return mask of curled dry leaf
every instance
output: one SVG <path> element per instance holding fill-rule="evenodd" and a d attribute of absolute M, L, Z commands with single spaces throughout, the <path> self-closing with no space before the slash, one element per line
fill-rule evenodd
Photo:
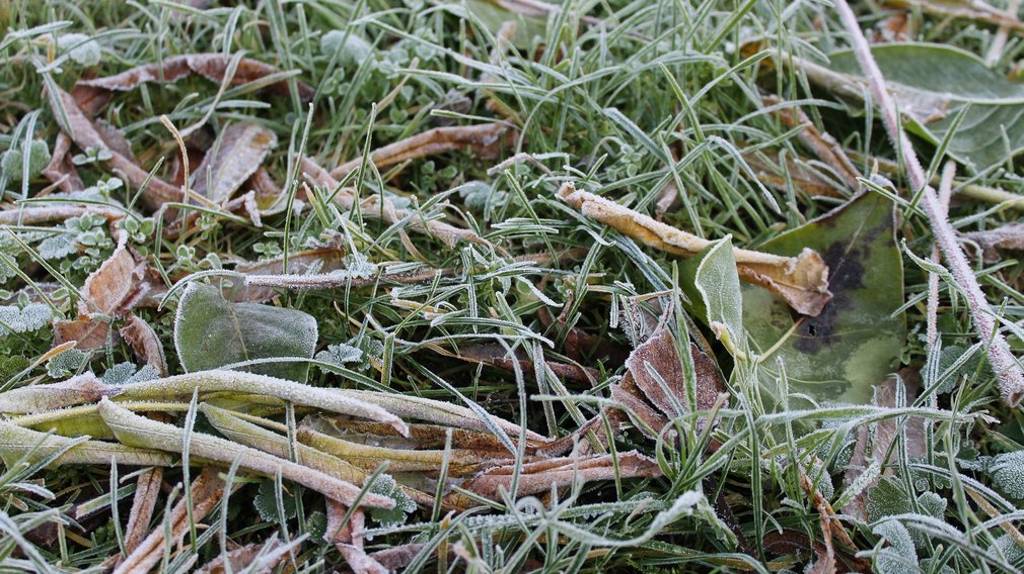
<path fill-rule="evenodd" d="M 180 543 L 189 529 L 189 520 L 196 522 L 202 521 L 222 498 L 225 492 L 225 485 L 217 471 L 207 466 L 191 485 L 191 498 L 180 498 L 171 511 L 168 523 L 159 525 L 115 568 L 114 574 L 128 574 L 140 572 L 148 572 L 163 558 L 165 547 L 172 548 Z M 172 539 L 165 541 L 165 529 L 169 530 Z M 186 506 L 190 500 L 192 504 L 191 510 Z"/>
<path fill-rule="evenodd" d="M 144 273 L 144 265 L 137 263 L 134 257 L 127 247 L 127 234 L 121 232 L 114 253 L 87 277 L 81 290 L 79 304 L 79 314 L 86 315 L 95 313 L 111 316 L 121 315 L 126 304 L 143 284 L 141 280 Z"/>
<path fill-rule="evenodd" d="M 388 463 L 389 470 L 396 472 L 414 472 L 437 471 L 442 467 L 446 453 L 444 449 L 424 450 L 403 449 L 383 447 L 350 441 L 320 432 L 320 427 L 314 418 L 312 423 L 306 422 L 297 430 L 297 437 L 301 442 L 321 451 L 335 456 L 365 469 L 374 469 L 384 462 Z M 510 462 L 507 449 L 500 458 L 495 458 L 492 453 L 474 451 L 469 449 L 452 449 L 449 453 L 449 475 L 454 476 L 465 476 L 497 463 L 507 464 Z"/>
<path fill-rule="evenodd" d="M 782 298 L 795 310 L 804 315 L 817 316 L 831 297 L 828 287 L 828 269 L 820 255 L 813 250 L 805 249 L 796 257 L 787 257 L 737 248 L 733 252 L 740 277 L 748 282 L 764 287 Z M 566 182 L 558 193 L 558 198 L 579 210 L 585 216 L 605 224 L 647 245 L 674 255 L 693 256 L 710 246 L 712 242 L 663 223 L 612 201 L 585 191 L 578 191 L 571 182 Z"/>
<path fill-rule="evenodd" d="M 347 523 L 343 521 L 348 512 L 348 508 L 338 503 L 328 500 L 327 507 L 327 526 L 324 539 L 334 543 L 339 552 L 345 559 L 354 574 L 387 574 L 388 570 L 367 554 L 364 549 L 365 514 L 358 510 L 353 512 Z"/>
<path fill-rule="evenodd" d="M 123 213 L 111 209 L 107 209 L 100 206 L 70 205 L 55 205 L 32 207 L 12 207 L 0 211 L 0 225 L 31 225 L 62 221 L 74 217 L 80 217 L 86 214 L 93 213 L 104 216 L 110 223 L 123 217 Z"/>
<path fill-rule="evenodd" d="M 382 495 L 366 494 L 360 498 L 361 489 L 351 483 L 321 472 L 228 440 L 201 433 L 190 434 L 190 453 L 194 456 L 228 465 L 238 462 L 239 467 L 266 476 L 281 476 L 318 492 L 329 498 L 351 505 L 356 503 L 390 509 L 394 504 L 393 500 Z M 137 414 L 104 398 L 99 404 L 99 413 L 118 439 L 125 444 L 169 452 L 181 453 L 186 432 L 182 428 L 153 420 Z"/>
<path fill-rule="evenodd" d="M 114 396 L 119 393 L 118 388 L 102 382 L 90 372 L 57 383 L 25 386 L 0 393 L 0 412 L 7 414 L 24 414 L 64 408 L 76 405 L 96 402 L 103 397 Z"/>
<path fill-rule="evenodd" d="M 166 59 L 161 63 L 147 64 L 130 69 L 115 75 L 79 81 L 77 85 L 113 91 L 130 91 L 147 82 L 173 82 L 195 73 L 217 83 L 224 82 L 233 56 L 220 53 L 201 53 L 175 56 Z M 234 74 L 230 80 L 230 85 L 234 86 L 258 82 L 269 82 L 266 88 L 278 94 L 288 95 L 289 90 L 286 76 L 294 74 L 283 73 L 271 65 L 249 58 L 241 58 Z M 299 96 L 305 101 L 311 100 L 315 94 L 315 90 L 307 84 L 298 81 Z"/>
<path fill-rule="evenodd" d="M 223 130 L 217 142 L 195 170 L 191 187 L 193 191 L 219 205 L 227 201 L 252 176 L 256 173 L 268 155 L 277 146 L 277 137 L 275 133 L 257 123 L 246 122 L 232 124 Z"/>
<path fill-rule="evenodd" d="M 136 480 L 136 488 L 124 537 L 124 548 L 129 555 L 142 543 L 151 520 L 160 491 L 163 477 L 163 470 L 159 466 L 142 472 Z"/>
<path fill-rule="evenodd" d="M 65 192 L 69 193 L 82 190 L 85 186 L 68 154 L 72 141 L 65 133 L 61 132 L 57 136 L 49 164 L 42 171 L 42 175 Z"/>
<path fill-rule="evenodd" d="M 41 460 L 58 453 L 63 453 L 51 463 L 52 468 L 67 464 L 110 465 L 114 460 L 118 465 L 139 466 L 170 466 L 174 461 L 173 457 L 161 452 L 94 440 L 74 439 L 34 430 L 0 420 L 0 456 L 9 467 L 26 455 L 33 461 Z"/>
<path fill-rule="evenodd" d="M 808 166 L 790 156 L 783 158 L 766 158 L 757 152 L 745 151 L 742 156 L 752 170 L 759 181 L 769 187 L 784 192 L 789 190 L 790 185 L 809 196 L 836 197 L 844 197 L 840 190 L 836 188 L 835 184 Z"/>
<path fill-rule="evenodd" d="M 142 197 L 148 206 L 154 209 L 167 202 L 180 201 L 184 196 L 183 190 L 155 177 L 151 177 L 148 172 L 110 146 L 94 124 L 78 106 L 73 97 L 59 88 L 54 88 L 56 91 L 55 98 L 50 98 L 51 104 L 56 100 L 61 103 L 69 125 L 61 127 L 78 147 L 84 150 L 88 148 L 110 152 L 109 166 L 114 170 L 121 173 L 130 184 L 138 188 L 146 187 Z M 54 110 L 55 116 L 59 118 L 63 116 L 58 110 Z"/>
<path fill-rule="evenodd" d="M 187 398 L 197 389 L 201 398 L 210 393 L 225 393 L 266 395 L 296 404 L 337 413 L 361 417 L 388 424 L 404 435 L 408 435 L 408 427 L 400 418 L 370 400 L 364 400 L 363 396 L 352 395 L 355 391 L 324 389 L 273 377 L 240 371 L 210 370 L 146 381 L 123 387 L 124 392 L 122 398 L 126 400 L 165 400 L 170 397 Z M 379 393 L 365 393 L 371 396 Z"/>
<path fill-rule="evenodd" d="M 154 330 L 147 322 L 135 315 L 130 315 L 119 331 L 120 335 L 132 349 L 138 359 L 144 363 L 151 366 L 163 377 L 168 376 L 168 369 L 164 353 L 163 346 Z"/>
<path fill-rule="evenodd" d="M 510 371 L 514 369 L 514 363 L 503 346 L 497 343 L 479 343 L 481 344 L 460 345 L 456 351 L 451 351 L 439 346 L 430 347 L 443 356 L 454 358 L 471 363 L 486 365 Z M 546 365 L 558 376 L 568 380 L 587 383 L 591 383 L 600 380 L 600 374 L 596 369 L 552 361 L 545 361 Z M 515 362 L 518 362 L 524 374 L 533 377 L 535 373 L 533 359 L 520 349 L 516 354 Z"/>
<path fill-rule="evenodd" d="M 474 149 L 483 159 L 496 157 L 501 148 L 511 143 L 514 132 L 508 125 L 501 123 L 491 123 L 478 125 L 442 127 L 432 129 L 377 149 L 370 154 L 370 160 L 378 169 L 411 160 L 463 148 Z M 339 166 L 330 172 L 332 178 L 341 179 L 351 172 L 361 167 L 364 160 L 360 157 Z"/>
<path fill-rule="evenodd" d="M 999 261 L 999 250 L 1006 250 L 1019 251 L 1024 250 L 1024 224 L 1018 223 L 1012 223 L 994 229 L 965 233 L 963 237 L 979 244 L 982 248 L 985 262 Z"/>
<path fill-rule="evenodd" d="M 612 455 L 600 455 L 584 457 L 563 457 L 525 464 L 521 465 L 521 473 L 518 478 L 516 496 L 523 496 L 549 491 L 553 487 L 563 487 L 572 485 L 576 481 L 588 482 L 600 480 L 612 480 L 617 476 L 621 478 L 652 477 L 662 476 L 660 469 L 655 461 L 635 451 L 618 453 L 616 462 L 612 460 Z M 499 489 L 509 490 L 516 470 L 513 464 L 490 469 L 463 483 L 461 488 L 493 500 L 500 500 Z"/>
<path fill-rule="evenodd" d="M 471 230 L 456 227 L 442 221 L 432 219 L 427 220 L 420 214 L 410 210 L 397 208 L 388 198 L 381 198 L 380 194 L 374 194 L 360 199 L 360 208 L 365 219 L 380 218 L 390 224 L 405 223 L 411 229 L 434 236 L 451 247 L 463 241 L 478 243 L 486 242 Z M 334 201 L 345 211 L 351 210 L 355 204 L 354 190 L 347 188 L 341 188 L 337 180 L 308 157 L 301 158 L 301 168 L 304 174 L 310 181 L 334 194 Z"/>
<path fill-rule="evenodd" d="M 660 326 L 651 337 L 632 352 L 626 362 L 628 376 L 648 400 L 667 417 L 673 418 L 694 410 L 689 402 L 684 373 L 678 352 L 676 339 L 666 326 Z M 713 407 L 720 393 L 725 391 L 723 379 L 714 361 L 692 343 L 688 343 L 695 373 L 697 410 L 707 410 Z"/>
<path fill-rule="evenodd" d="M 400 436 L 392 427 L 385 424 L 365 421 L 342 416 L 318 415 L 317 420 L 331 430 L 321 430 L 323 432 L 366 444 L 371 444 L 396 448 L 444 449 L 450 432 L 452 447 L 458 449 L 469 449 L 478 452 L 509 453 L 502 442 L 492 434 L 481 431 L 427 424 L 409 424 L 409 437 Z M 526 454 L 533 454 L 548 443 L 528 439 L 524 446 Z"/>
<path fill-rule="evenodd" d="M 370 555 L 373 559 L 390 571 L 397 571 L 402 569 L 409 565 L 425 546 L 425 543 L 408 543 L 375 552 Z"/>

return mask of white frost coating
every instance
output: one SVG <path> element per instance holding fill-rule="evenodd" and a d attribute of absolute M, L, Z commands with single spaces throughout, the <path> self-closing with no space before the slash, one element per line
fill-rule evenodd
<path fill-rule="evenodd" d="M 1006 494 L 1012 498 L 1019 499 L 1024 498 L 1024 451 L 1017 451 L 1009 453 L 997 455 L 990 466 L 991 476 L 995 484 Z"/>

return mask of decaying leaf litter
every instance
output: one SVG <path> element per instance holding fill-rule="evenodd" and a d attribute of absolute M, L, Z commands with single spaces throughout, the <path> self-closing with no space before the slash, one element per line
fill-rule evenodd
<path fill-rule="evenodd" d="M 898 2 L 849 6 L 603 2 L 598 4 L 473 0 L 428 7 L 390 2 L 221 5 L 205 2 L 69 8 L 49 3 L 1 7 L 0 138 L 0 381 L 4 564 L 16 570 L 219 571 L 619 570 L 1018 571 L 1024 564 L 1019 512 L 1024 478 L 1019 253 L 1019 3 Z"/>

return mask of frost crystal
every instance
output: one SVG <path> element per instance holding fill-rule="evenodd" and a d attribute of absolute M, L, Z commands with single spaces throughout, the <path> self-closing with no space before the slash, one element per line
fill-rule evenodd
<path fill-rule="evenodd" d="M 369 492 L 387 496 L 395 500 L 395 507 L 389 510 L 374 508 L 370 509 L 370 516 L 383 527 L 401 525 L 406 521 L 407 515 L 413 512 L 417 509 L 416 503 L 403 492 L 393 477 L 386 474 L 381 474 L 375 478 L 368 488 Z"/>
<path fill-rule="evenodd" d="M 0 336 L 6 336 L 12 333 L 25 333 L 37 330 L 48 324 L 52 318 L 52 311 L 47 305 L 40 303 L 30 303 L 21 308 L 14 306 L 0 306 Z"/>
<path fill-rule="evenodd" d="M 360 362 L 363 352 L 359 348 L 343 343 L 330 345 L 325 349 L 316 354 L 316 360 L 338 366 L 348 363 Z"/>
<path fill-rule="evenodd" d="M 102 56 L 101 46 L 95 40 L 84 34 L 73 33 L 60 36 L 57 41 L 58 47 L 62 52 L 68 53 L 71 59 L 82 66 L 94 66 L 100 63 Z"/>
<path fill-rule="evenodd" d="M 73 375 L 86 364 L 87 354 L 77 349 L 70 349 L 50 359 L 46 364 L 46 369 L 49 376 L 55 379 L 64 378 Z"/>
<path fill-rule="evenodd" d="M 333 30 L 322 36 L 320 43 L 321 52 L 327 56 L 332 56 L 338 51 L 338 62 L 343 65 L 358 64 L 371 56 L 372 52 L 371 46 L 365 39 L 353 32 L 348 32 L 341 30 Z"/>

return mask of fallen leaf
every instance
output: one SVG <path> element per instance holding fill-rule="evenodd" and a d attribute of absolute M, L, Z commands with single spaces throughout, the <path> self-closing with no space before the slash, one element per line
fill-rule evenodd
<path fill-rule="evenodd" d="M 147 532 L 162 485 L 163 471 L 159 466 L 142 472 L 136 480 L 136 488 L 124 536 L 124 550 L 130 555 L 142 542 Z"/>
<path fill-rule="evenodd" d="M 229 395 L 261 395 L 334 413 L 361 417 L 391 425 L 399 434 L 408 435 L 408 426 L 397 416 L 371 402 L 346 394 L 352 392 L 339 389 L 326 389 L 258 374 L 240 371 L 210 370 L 139 382 L 122 387 L 122 400 L 165 400 L 171 397 L 188 398 L 198 391 L 200 400 L 213 393 Z M 362 396 L 371 396 L 384 393 L 369 393 Z"/>
<path fill-rule="evenodd" d="M 567 487 L 578 481 L 587 482 L 602 480 L 612 480 L 617 476 L 622 478 L 653 477 L 661 476 L 660 469 L 655 461 L 635 451 L 617 453 L 617 460 L 613 462 L 612 455 L 599 455 L 584 457 L 568 457 L 552 459 L 521 465 L 518 477 L 516 496 L 520 497 L 549 491 L 554 487 Z M 506 465 L 487 470 L 463 483 L 461 488 L 493 500 L 500 500 L 499 489 L 509 490 L 516 471 L 516 465 Z"/>
<path fill-rule="evenodd" d="M 367 554 L 364 549 L 365 514 L 357 510 L 352 513 L 348 523 L 343 521 L 348 512 L 348 508 L 338 503 L 328 500 L 327 505 L 327 526 L 325 538 L 328 542 L 332 542 L 341 554 L 354 574 L 387 574 L 388 570 Z"/>
<path fill-rule="evenodd" d="M 79 305 L 79 315 L 99 314 L 110 316 L 116 316 L 127 310 L 123 306 L 135 293 L 142 283 L 143 265 L 137 262 L 127 247 L 127 234 L 121 232 L 115 251 L 98 268 L 87 277 L 81 290 Z"/>
<path fill-rule="evenodd" d="M 1024 251 L 1024 224 L 1014 223 L 992 229 L 961 234 L 964 238 L 978 243 L 982 248 L 985 262 L 994 262 L 999 260 L 999 250 Z"/>
<path fill-rule="evenodd" d="M 277 144 L 277 135 L 256 122 L 233 123 L 223 130 L 214 146 L 193 173 L 191 188 L 194 192 L 207 198 L 218 205 L 223 204 L 260 168 L 269 153 Z"/>
<path fill-rule="evenodd" d="M 162 343 L 150 325 L 142 319 L 135 315 L 130 315 L 118 332 L 132 349 L 138 359 L 144 363 L 153 367 L 161 377 L 167 377 L 168 369 Z"/>
<path fill-rule="evenodd" d="M 769 289 L 785 300 L 793 309 L 805 315 L 816 316 L 831 298 L 827 285 L 829 271 L 819 254 L 810 249 L 803 249 L 797 255 L 788 257 L 741 249 L 734 249 L 734 255 L 740 277 L 749 282 Z M 579 210 L 585 216 L 605 224 L 651 247 L 677 256 L 693 256 L 710 246 L 712 242 L 675 228 L 609 200 L 585 191 L 577 191 L 571 182 L 566 182 L 558 192 L 558 198 Z"/>
<path fill-rule="evenodd" d="M 843 206 L 764 244 L 763 249 L 784 255 L 799 252 L 809 247 L 821 251 L 830 270 L 828 288 L 835 295 L 817 317 L 796 317 L 768 291 L 754 286 L 746 286 L 742 291 L 743 320 L 752 348 L 757 352 L 772 354 L 759 357 L 759 368 L 763 370 L 762 388 L 773 389 L 778 377 L 776 358 L 783 360 L 791 393 L 806 393 L 817 399 L 865 404 L 871 399 L 871 387 L 885 377 L 898 358 L 904 342 L 904 315 L 892 315 L 903 303 L 902 258 L 895 241 L 895 213 L 890 201 L 877 193 L 862 193 Z"/>
<path fill-rule="evenodd" d="M 181 364 L 187 372 L 205 371 L 255 359 L 291 357 L 309 359 L 313 357 L 318 336 L 316 319 L 300 310 L 253 303 L 237 303 L 226 300 L 217 287 L 192 282 L 179 300 L 175 318 L 174 343 Z M 307 362 L 294 362 L 247 366 L 246 370 L 301 382 L 306 380 L 309 366 Z"/>
<path fill-rule="evenodd" d="M 58 99 L 62 104 L 69 124 L 60 126 L 80 149 L 91 149 L 109 151 L 111 157 L 108 162 L 112 170 L 121 173 L 130 184 L 138 188 L 146 186 L 141 198 L 153 209 L 159 208 L 163 203 L 181 200 L 184 196 L 183 190 L 149 174 L 130 159 L 110 148 L 94 124 L 80 109 L 72 96 L 56 87 L 57 92 L 51 100 Z M 62 117 L 58 110 L 53 110 L 56 117 Z"/>
<path fill-rule="evenodd" d="M 114 570 L 114 574 L 130 574 L 140 572 L 148 572 L 162 560 L 166 548 L 172 548 L 178 545 L 190 529 L 189 521 L 196 523 L 203 520 L 223 497 L 225 493 L 225 484 L 214 469 L 207 466 L 191 485 L 191 494 L 189 498 L 183 497 L 176 503 L 165 523 L 156 526 L 150 533 Z M 165 540 L 165 531 L 170 532 L 170 540 Z M 187 505 L 190 501 L 193 506 L 190 510 Z"/>
<path fill-rule="evenodd" d="M 226 574 L 230 572 L 250 572 L 262 574 L 272 572 L 275 566 L 288 556 L 293 547 L 284 547 L 278 538 L 278 534 L 275 534 L 262 543 L 251 543 L 221 554 L 207 563 L 197 570 L 195 574 Z"/>
<path fill-rule="evenodd" d="M 451 351 L 439 346 L 430 346 L 433 350 L 442 355 L 471 363 L 486 365 L 509 371 L 514 370 L 514 362 L 508 355 L 506 349 L 497 343 L 478 343 L 480 344 L 459 345 L 457 351 Z M 598 371 L 594 369 L 555 361 L 544 361 L 546 365 L 558 376 L 567 380 L 591 384 L 601 379 Z M 524 352 L 520 351 L 516 353 L 516 359 L 523 373 L 532 378 L 535 374 L 533 359 Z"/>
<path fill-rule="evenodd" d="M 42 174 L 52 183 L 59 186 L 62 191 L 69 193 L 83 190 L 85 186 L 68 154 L 72 141 L 63 131 L 57 135 L 56 140 L 49 164 L 43 169 Z"/>
<path fill-rule="evenodd" d="M 775 108 L 773 114 L 778 118 L 786 128 L 792 129 L 798 127 L 802 128 L 797 134 L 797 138 L 823 162 L 832 168 L 835 173 L 847 186 L 850 190 L 857 191 L 860 186 L 858 179 L 861 175 L 841 146 L 830 134 L 820 131 L 799 107 L 783 106 L 784 102 L 776 96 L 767 96 L 762 100 L 766 106 Z"/>
<path fill-rule="evenodd" d="M 80 217 L 89 213 L 94 213 L 104 216 L 110 223 L 123 218 L 124 214 L 112 209 L 107 209 L 100 206 L 68 205 L 49 205 L 40 207 L 17 206 L 6 209 L 0 211 L 0 225 L 30 225 L 62 221 L 74 217 Z"/>
<path fill-rule="evenodd" d="M 83 316 L 72 320 L 58 320 L 53 323 L 54 339 L 54 345 L 60 345 L 75 341 L 77 349 L 84 351 L 99 349 L 106 347 L 111 338 L 111 327 L 108 319 L 87 316 Z"/>
<path fill-rule="evenodd" d="M 974 21 L 1004 27 L 1018 31 L 1024 30 L 1024 24 L 1013 14 L 996 8 L 982 0 L 884 0 L 883 4 L 889 7 L 921 12 L 941 18 L 953 18 Z"/>
<path fill-rule="evenodd" d="M 390 498 L 372 494 L 361 495 L 361 489 L 354 484 L 252 448 L 243 446 L 225 439 L 193 431 L 189 436 L 190 440 L 189 447 L 192 456 L 229 465 L 237 463 L 241 469 L 252 471 L 264 476 L 275 477 L 279 472 L 282 477 L 307 487 L 329 498 L 351 505 L 357 504 L 390 508 L 395 504 Z M 99 412 L 118 440 L 126 445 L 181 454 L 186 430 L 171 424 L 159 422 L 137 414 L 104 398 L 99 404 Z"/>
<path fill-rule="evenodd" d="M 509 145 L 514 132 L 508 125 L 501 123 L 491 123 L 466 126 L 438 127 L 377 149 L 370 154 L 370 160 L 379 169 L 407 161 L 463 148 L 473 149 L 483 158 L 494 158 L 502 147 Z M 331 178 L 342 179 L 351 172 L 361 167 L 364 159 L 360 156 L 330 171 Z"/>
<path fill-rule="evenodd" d="M 111 76 L 79 81 L 77 85 L 103 89 L 113 91 L 130 91 L 147 82 L 173 82 L 195 73 L 219 84 L 223 82 L 228 71 L 232 56 L 221 53 L 201 53 L 168 57 L 161 63 L 142 65 Z M 287 96 L 289 92 L 288 84 L 278 69 L 268 64 L 249 58 L 241 58 L 229 85 L 236 86 L 265 80 L 269 77 L 273 81 L 266 87 L 278 94 Z M 305 101 L 311 101 L 316 91 L 306 83 L 298 82 L 299 95 Z"/>
<path fill-rule="evenodd" d="M 742 156 L 759 181 L 769 187 L 784 192 L 789 192 L 790 186 L 810 197 L 846 197 L 833 182 L 827 179 L 801 161 L 797 161 L 790 154 L 784 157 L 764 157 L 758 152 L 745 151 Z"/>

